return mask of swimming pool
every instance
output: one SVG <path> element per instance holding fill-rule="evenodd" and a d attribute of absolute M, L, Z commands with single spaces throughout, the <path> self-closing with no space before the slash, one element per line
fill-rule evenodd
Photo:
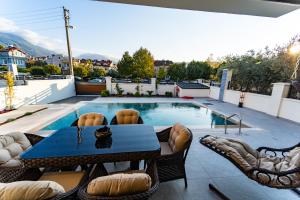
<path fill-rule="evenodd" d="M 75 111 L 70 113 L 63 117 L 55 121 L 42 129 L 43 130 L 55 130 L 70 126 L 80 115 L 91 112 L 98 112 L 104 114 L 109 123 L 113 117 L 118 110 L 125 109 L 135 109 L 139 111 L 142 118 L 145 124 L 156 126 L 167 126 L 172 125 L 177 122 L 179 122 L 185 125 L 192 125 L 204 127 L 211 127 L 211 122 L 213 119 L 213 125 L 224 125 L 224 119 L 205 107 L 198 106 L 192 103 L 89 103 L 84 105 Z M 229 121 L 228 121 L 229 126 L 235 124 Z"/>

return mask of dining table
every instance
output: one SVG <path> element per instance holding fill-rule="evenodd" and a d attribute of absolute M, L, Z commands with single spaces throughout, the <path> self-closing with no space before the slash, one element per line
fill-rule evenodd
<path fill-rule="evenodd" d="M 136 124 L 134 125 L 112 125 L 108 126 L 111 131 L 111 136 L 101 139 L 97 139 L 95 135 L 95 131 L 103 126 L 68 127 L 57 130 L 51 135 L 45 138 L 38 143 L 22 153 L 20 157 L 25 167 L 29 168 L 44 167 L 63 167 L 81 165 L 103 163 L 126 161 L 131 161 L 131 168 L 138 169 L 139 161 L 142 160 L 151 160 L 160 156 L 160 145 L 155 132 L 153 126 L 141 124 Z"/>

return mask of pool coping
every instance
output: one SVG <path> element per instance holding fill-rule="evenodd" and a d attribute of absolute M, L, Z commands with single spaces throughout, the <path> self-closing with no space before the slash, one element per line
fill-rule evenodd
<path fill-rule="evenodd" d="M 58 115 L 54 116 L 48 120 L 43 123 L 41 123 L 37 126 L 29 131 L 33 132 L 50 131 L 52 131 L 50 130 L 42 130 L 43 128 L 60 119 L 60 118 L 64 117 L 77 109 L 89 103 L 191 103 L 197 106 L 201 106 L 202 107 L 210 110 L 217 115 L 227 116 L 229 115 L 219 110 L 217 110 L 213 108 L 211 108 L 204 104 L 195 100 L 196 99 L 190 99 L 166 98 L 156 98 L 158 99 L 150 98 L 117 98 L 118 101 L 116 101 L 116 98 L 109 98 L 111 97 L 105 98 L 100 97 L 90 101 L 81 101 L 77 103 L 72 105 L 68 104 L 68 108 L 67 109 L 63 109 L 64 112 L 60 113 L 59 117 Z M 193 129 L 220 129 L 226 127 L 223 125 L 219 125 L 212 127 L 209 128 L 205 125 L 187 125 L 188 128 Z M 237 125 L 228 125 L 228 128 L 238 128 L 238 125 L 239 121 L 234 117 L 229 120 L 230 121 L 236 124 Z M 248 123 L 243 121 L 242 124 L 242 128 L 252 129 L 256 127 Z M 170 126 L 153 126 L 158 129 L 162 129 Z M 49 104 L 48 103 L 49 107 L 53 106 L 57 106 L 57 104 Z M 60 104 L 58 105 L 62 105 L 64 104 Z"/>

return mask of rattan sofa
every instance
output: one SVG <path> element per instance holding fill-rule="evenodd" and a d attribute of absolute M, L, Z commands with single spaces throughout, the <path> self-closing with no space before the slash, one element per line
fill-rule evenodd
<path fill-rule="evenodd" d="M 20 162 L 20 163 L 16 165 L 10 165 L 12 166 L 6 165 L 1 165 L 0 170 L 0 182 L 4 183 L 11 182 L 23 179 L 32 180 L 40 176 L 42 172 L 37 168 L 27 168 L 23 165 L 21 161 Z M 13 134 L 21 134 L 26 136 L 26 137 L 29 141 L 31 146 L 27 147 L 30 148 L 43 139 L 43 137 L 37 135 L 24 133 L 26 134 L 20 133 L 10 133 Z M 13 138 L 13 136 L 8 136 L 11 134 L 0 136 L 0 141 L 3 139 L 6 144 L 8 140 L 14 139 Z M 6 139 L 8 138 L 6 137 L 11 137 L 11 139 Z M 2 148 L 4 148 L 4 146 L 2 143 Z"/>

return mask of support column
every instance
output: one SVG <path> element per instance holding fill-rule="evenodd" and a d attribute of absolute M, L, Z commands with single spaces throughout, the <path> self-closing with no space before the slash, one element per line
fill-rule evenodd
<path fill-rule="evenodd" d="M 106 86 L 106 90 L 108 90 L 111 95 L 112 92 L 112 82 L 111 81 L 112 77 L 108 76 L 106 78 L 105 76 Z"/>
<path fill-rule="evenodd" d="M 156 78 L 151 78 L 151 86 L 153 93 L 153 95 L 156 95 L 157 93 L 156 82 Z"/>
<path fill-rule="evenodd" d="M 282 102 L 282 99 L 287 97 L 289 92 L 290 87 L 290 83 L 273 83 L 273 88 L 271 96 L 270 107 L 268 114 L 278 117 Z"/>
<path fill-rule="evenodd" d="M 232 70 L 224 69 L 222 74 L 221 83 L 219 94 L 219 101 L 223 101 L 225 92 L 225 90 L 227 90 L 230 80 L 231 82 L 232 74 Z"/>

